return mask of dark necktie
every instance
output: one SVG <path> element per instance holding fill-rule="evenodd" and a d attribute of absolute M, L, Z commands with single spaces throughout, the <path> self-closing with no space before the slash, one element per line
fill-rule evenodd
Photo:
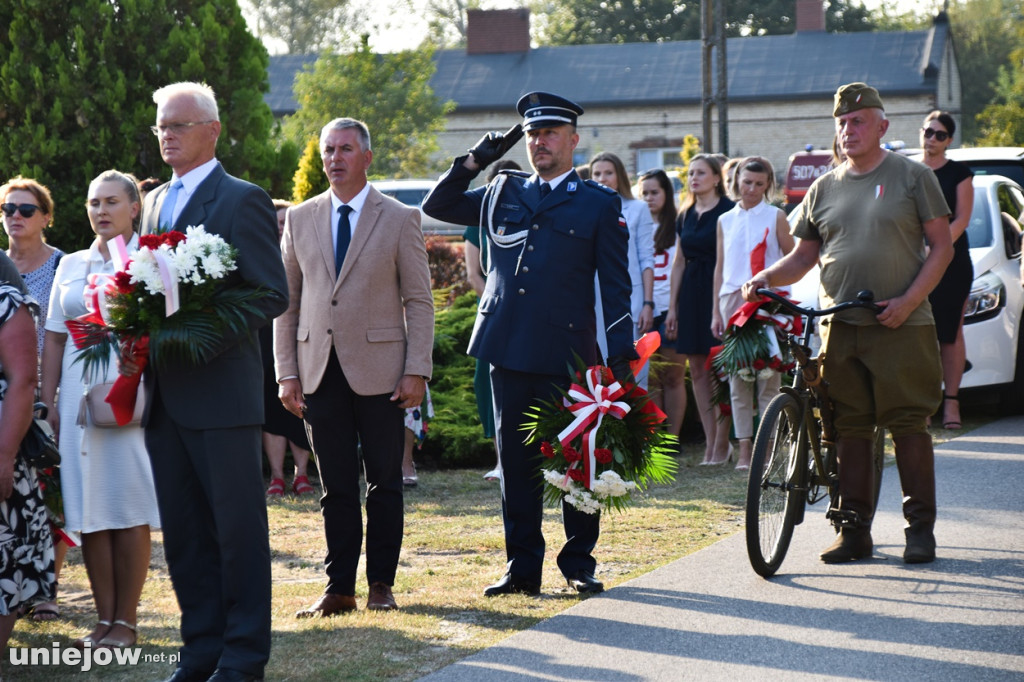
<path fill-rule="evenodd" d="M 351 240 L 351 229 L 349 221 L 349 215 L 353 210 L 351 206 L 343 205 L 338 208 L 339 218 L 335 254 L 336 277 L 339 275 Z"/>
<path fill-rule="evenodd" d="M 549 183 L 543 182 L 540 186 L 540 193 L 542 201 L 551 191 L 551 187 Z"/>

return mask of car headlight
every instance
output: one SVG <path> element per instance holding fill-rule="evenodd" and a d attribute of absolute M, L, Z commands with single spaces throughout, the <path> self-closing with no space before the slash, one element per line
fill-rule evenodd
<path fill-rule="evenodd" d="M 974 280 L 967 301 L 965 316 L 965 324 L 982 321 L 994 317 L 1005 304 L 1006 296 L 1005 286 L 1002 280 L 994 274 L 989 272 Z"/>

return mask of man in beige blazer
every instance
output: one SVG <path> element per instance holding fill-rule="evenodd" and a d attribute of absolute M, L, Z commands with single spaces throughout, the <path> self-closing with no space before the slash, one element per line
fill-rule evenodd
<path fill-rule="evenodd" d="M 327 545 L 325 593 L 311 607 L 296 613 L 296 617 L 324 617 L 355 610 L 356 572 L 362 544 L 359 446 L 367 484 L 366 574 L 369 585 L 367 609 L 388 610 L 397 608 L 392 592 L 403 535 L 403 491 L 401 469 L 404 441 L 404 409 L 421 404 L 432 368 L 433 308 L 427 255 L 421 230 L 419 211 L 381 194 L 368 183 L 366 172 L 373 158 L 368 130 L 363 122 L 339 117 L 322 128 L 319 150 L 332 189 L 288 210 L 281 246 L 289 289 L 289 309 L 274 322 L 276 373 L 281 401 L 288 410 L 305 419 L 324 490 L 321 502 Z"/>

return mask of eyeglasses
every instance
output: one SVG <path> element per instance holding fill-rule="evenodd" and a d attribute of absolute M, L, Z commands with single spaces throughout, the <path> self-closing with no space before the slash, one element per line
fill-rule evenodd
<path fill-rule="evenodd" d="M 21 216 L 25 218 L 31 218 L 37 210 L 41 210 L 41 207 L 30 204 L 23 204 L 3 203 L 0 207 L 6 217 L 12 217 L 16 212 L 20 212 Z"/>
<path fill-rule="evenodd" d="M 922 128 L 922 134 L 927 140 L 934 136 L 938 142 L 945 141 L 950 138 L 950 133 L 929 128 Z"/>
<path fill-rule="evenodd" d="M 158 137 L 165 133 L 169 132 L 175 135 L 179 135 L 194 126 L 212 123 L 213 120 L 182 123 L 173 123 L 165 125 L 158 125 L 150 126 L 151 131 Z"/>

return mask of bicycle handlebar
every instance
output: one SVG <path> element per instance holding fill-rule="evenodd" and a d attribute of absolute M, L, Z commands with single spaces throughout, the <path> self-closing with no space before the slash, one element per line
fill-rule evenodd
<path fill-rule="evenodd" d="M 760 288 L 755 291 L 760 295 L 767 296 L 795 314 L 801 315 L 810 318 L 819 317 L 832 314 L 854 308 L 865 308 L 877 314 L 885 308 L 874 303 L 874 296 L 872 291 L 866 289 L 857 293 L 857 300 L 846 301 L 826 309 L 817 309 L 803 308 L 775 292 L 765 288 Z"/>

